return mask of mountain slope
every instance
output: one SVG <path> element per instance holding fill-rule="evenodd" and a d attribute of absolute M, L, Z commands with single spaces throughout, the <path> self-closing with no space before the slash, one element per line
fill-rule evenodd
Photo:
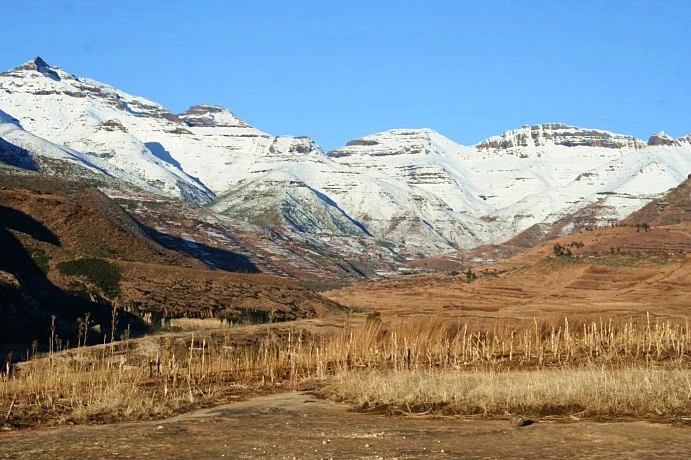
<path fill-rule="evenodd" d="M 185 197 L 190 200 L 202 203 L 210 201 L 214 196 L 208 189 L 165 158 L 158 158 L 155 144 L 151 148 L 130 132 L 119 120 L 126 115 L 133 118 L 152 118 L 166 116 L 165 109 L 145 99 L 133 97 L 104 84 L 71 75 L 58 68 L 49 66 L 39 57 L 12 70 L 0 74 L 0 109 L 14 118 L 18 118 L 23 128 L 33 134 L 60 146 L 63 150 L 71 154 L 73 160 L 96 166 L 108 175 L 121 178 L 142 188 Z M 40 144 L 29 150 L 44 155 L 50 155 Z"/>
<path fill-rule="evenodd" d="M 470 273 L 477 277 L 469 279 L 466 273 L 417 275 L 379 282 L 361 283 L 325 293 L 330 299 L 369 311 L 378 311 L 383 318 L 418 317 L 422 315 L 448 316 L 461 321 L 488 318 L 502 318 L 511 323 L 519 319 L 531 320 L 546 315 L 563 320 L 564 316 L 598 314 L 606 311 L 608 316 L 630 318 L 640 314 L 667 315 L 685 318 L 689 312 L 688 287 L 691 283 L 691 265 L 688 255 L 691 250 L 690 223 L 651 228 L 648 232 L 624 226 L 600 228 L 538 244 L 498 263 L 475 266 Z M 555 256 L 554 245 L 572 250 L 572 256 Z"/>
<path fill-rule="evenodd" d="M 621 221 L 623 225 L 639 225 L 646 224 L 654 226 L 674 225 L 679 223 L 691 221 L 691 175 L 686 180 L 663 196 L 650 202 Z"/>

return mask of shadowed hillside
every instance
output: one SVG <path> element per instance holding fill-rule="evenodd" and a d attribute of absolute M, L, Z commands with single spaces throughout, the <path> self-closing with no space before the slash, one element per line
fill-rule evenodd
<path fill-rule="evenodd" d="M 45 343 L 50 334 L 51 315 L 56 315 L 59 336 L 75 344 L 78 331 L 78 319 L 90 314 L 91 338 L 96 341 L 110 334 L 112 306 L 121 309 L 118 319 L 119 333 L 129 324 L 132 334 L 150 327 L 166 326 L 173 317 L 216 317 L 233 322 L 260 322 L 318 316 L 328 311 L 340 311 L 340 306 L 316 294 L 298 283 L 266 275 L 245 275 L 221 270 L 238 266 L 245 271 L 258 271 L 252 264 L 230 252 L 214 248 L 200 249 L 213 257 L 202 262 L 185 254 L 185 241 L 158 233 L 158 240 L 166 239 L 173 251 L 148 238 L 155 231 L 144 227 L 112 200 L 95 188 L 82 183 L 42 177 L 0 176 L 0 296 L 3 318 L 0 334 L 0 342 Z"/>
<path fill-rule="evenodd" d="M 107 324 L 110 332 L 111 310 L 106 304 L 61 289 L 48 279 L 49 261 L 44 248 L 52 247 L 59 252 L 61 244 L 57 236 L 40 222 L 17 210 L 0 205 L 0 313 L 2 317 L 0 324 L 0 343 L 30 343 L 34 340 L 45 343 L 52 333 L 61 340 L 76 344 L 79 333 L 79 321 L 90 315 L 92 324 L 103 325 L 103 333 Z M 121 333 L 127 325 L 133 335 L 143 332 L 146 328 L 142 321 L 131 315 L 120 312 L 118 316 L 119 327 L 115 333 Z M 104 336 L 99 329 L 91 334 L 89 343 L 101 343 Z"/>

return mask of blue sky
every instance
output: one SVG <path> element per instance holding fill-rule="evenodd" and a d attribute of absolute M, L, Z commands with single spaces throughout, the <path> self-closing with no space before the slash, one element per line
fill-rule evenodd
<path fill-rule="evenodd" d="M 10 69 L 37 55 L 71 73 L 100 80 L 133 94 L 145 96 L 178 113 L 197 103 L 213 103 L 226 106 L 242 119 L 271 134 L 310 135 L 327 150 L 363 135 L 392 128 L 432 128 L 466 146 L 520 125 L 554 121 L 626 133 L 645 139 L 661 129 L 677 137 L 691 132 L 691 1 L 575 1 L 352 0 L 258 1 L 151 1 L 52 1 L 22 0 L 3 3 L 3 42 L 0 54 L 0 69 Z"/>

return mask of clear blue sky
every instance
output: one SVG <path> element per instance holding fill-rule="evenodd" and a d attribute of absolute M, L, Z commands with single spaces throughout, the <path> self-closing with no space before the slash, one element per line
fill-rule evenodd
<path fill-rule="evenodd" d="M 691 132 L 691 1 L 598 0 L 506 1 L 423 0 L 185 1 L 113 1 L 3 0 L 0 69 L 10 69 L 37 55 L 71 73 L 100 80 L 133 94 L 145 96 L 178 113 L 197 103 L 223 104 L 252 125 L 272 134 L 310 135 L 327 150 L 363 135 L 392 128 L 430 127 L 466 146 L 520 125 L 555 121 L 635 135 L 644 139 L 659 129 L 678 137 Z"/>

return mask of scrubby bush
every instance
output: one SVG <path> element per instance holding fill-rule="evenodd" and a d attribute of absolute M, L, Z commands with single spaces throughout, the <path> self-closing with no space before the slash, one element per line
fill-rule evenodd
<path fill-rule="evenodd" d="M 107 296 L 111 298 L 118 296 L 120 292 L 119 285 L 121 277 L 120 268 L 116 265 L 103 259 L 93 258 L 84 258 L 61 263 L 57 267 L 60 272 L 65 275 L 83 277 L 98 287 Z"/>
<path fill-rule="evenodd" d="M 371 323 L 381 323 L 382 319 L 381 317 L 381 313 L 378 311 L 374 311 L 370 313 L 369 313 L 366 320 Z"/>
<path fill-rule="evenodd" d="M 553 247 L 553 251 L 555 256 L 558 257 L 569 257 L 573 256 L 571 251 L 568 247 L 562 246 L 559 244 L 555 244 Z"/>

